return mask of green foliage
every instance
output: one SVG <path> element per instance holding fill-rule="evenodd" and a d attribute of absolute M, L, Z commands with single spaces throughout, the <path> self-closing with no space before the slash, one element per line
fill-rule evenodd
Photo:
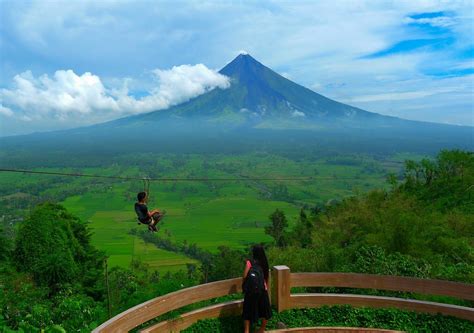
<path fill-rule="evenodd" d="M 106 318 L 102 304 L 74 289 L 63 289 L 51 298 L 49 288 L 36 286 L 29 276 L 23 273 L 18 273 L 10 269 L 7 271 L 2 271 L 0 283 L 1 287 L 0 294 L 0 306 L 2 310 L 3 323 L 0 322 L 0 328 L 4 327 L 8 331 L 7 327 L 13 328 L 25 332 L 39 332 L 43 329 L 47 332 L 60 332 L 60 329 L 68 331 L 88 332 L 100 322 Z"/>
<path fill-rule="evenodd" d="M 420 162 L 407 161 L 407 178 L 399 185 L 392 183 L 392 191 L 374 190 L 364 195 L 347 198 L 340 202 L 314 211 L 309 217 L 302 210 L 297 222 L 292 231 L 288 232 L 281 221 L 284 214 L 280 212 L 272 215 L 274 221 L 266 230 L 271 231 L 275 240 L 283 238 L 287 244 L 293 245 L 286 250 L 269 249 L 272 264 L 286 264 L 294 271 L 352 271 L 379 274 L 391 274 L 429 278 L 437 278 L 468 282 L 474 281 L 474 254 L 472 239 L 474 239 L 474 215 L 471 211 L 472 200 L 466 200 L 470 190 L 471 177 L 474 172 L 473 154 L 457 151 L 442 151 L 434 161 L 424 160 Z M 281 247 L 284 242 L 274 242 Z M 441 190 L 447 187 L 450 191 Z"/>
<path fill-rule="evenodd" d="M 62 284 L 92 281 L 96 281 L 101 272 L 102 255 L 89 245 L 90 236 L 85 225 L 77 218 L 68 213 L 61 205 L 46 203 L 36 207 L 26 221 L 20 225 L 15 243 L 14 260 L 16 267 L 21 271 L 31 273 L 36 283 L 57 290 Z"/>
<path fill-rule="evenodd" d="M 95 302 L 92 298 L 82 295 L 77 295 L 69 292 L 65 292 L 57 296 L 50 301 L 42 303 L 38 303 L 33 306 L 30 313 L 19 323 L 19 327 L 24 329 L 28 327 L 28 331 L 34 331 L 38 328 L 46 328 L 52 332 L 63 330 L 66 332 L 72 330 L 80 332 L 88 332 L 98 325 L 105 316 L 103 305 Z"/>
<path fill-rule="evenodd" d="M 405 182 L 401 185 L 400 189 L 414 194 L 418 197 L 438 210 L 445 211 L 457 207 L 461 207 L 466 212 L 474 212 L 473 188 L 474 180 L 474 152 L 455 150 L 443 150 L 438 155 L 435 161 L 424 159 L 419 162 L 411 161 L 406 161 L 405 166 Z"/>
<path fill-rule="evenodd" d="M 294 272 L 321 272 L 332 271 L 335 269 L 334 264 L 341 265 L 341 258 L 339 258 L 338 253 L 329 247 L 321 249 L 313 248 L 302 248 L 295 246 L 290 246 L 286 248 L 271 247 L 266 251 L 270 265 L 287 265 Z"/>
<path fill-rule="evenodd" d="M 215 281 L 232 278 L 239 276 L 241 277 L 244 267 L 245 252 L 238 250 L 234 250 L 230 248 L 225 246 L 221 246 L 218 253 L 212 257 L 212 263 L 211 268 L 209 274 L 209 281 Z"/>
<path fill-rule="evenodd" d="M 391 274 L 452 279 L 469 282 L 474 281 L 474 261 L 472 240 L 474 236 L 474 215 L 471 208 L 473 200 L 469 200 L 470 185 L 474 180 L 474 171 L 473 154 L 459 151 L 442 151 L 434 161 L 424 160 L 420 162 L 407 161 L 406 180 L 389 192 L 378 190 L 374 190 L 362 196 L 347 198 L 337 205 L 326 207 L 324 211 L 313 218 L 313 226 L 310 231 L 312 239 L 312 246 L 332 256 L 339 251 L 345 253 L 334 268 L 338 269 L 362 271 L 384 274 Z M 297 244 L 301 242 L 301 233 L 293 232 L 290 242 Z M 332 251 L 327 248 L 336 247 Z"/>
<path fill-rule="evenodd" d="M 285 215 L 283 211 L 276 209 L 269 217 L 271 224 L 265 227 L 265 233 L 269 235 L 274 238 L 277 247 L 282 247 L 286 245 L 285 230 L 288 226 L 288 222 Z"/>
<path fill-rule="evenodd" d="M 0 283 L 0 304 L 4 321 L 9 327 L 30 332 L 39 332 L 43 330 L 50 332 L 71 331 L 88 332 L 101 321 L 105 319 L 104 310 L 101 300 L 103 296 L 102 282 L 103 272 L 103 254 L 90 245 L 90 234 L 86 225 L 66 211 L 62 206 L 46 203 L 37 206 L 19 227 L 11 260 L 12 266 L 8 264 L 1 266 Z"/>
<path fill-rule="evenodd" d="M 19 324 L 26 318 L 31 315 L 33 306 L 41 304 L 47 301 L 49 292 L 48 288 L 36 286 L 28 274 L 20 273 L 16 272 L 12 267 L 6 266 L 1 267 L 0 282 L 0 304 L 2 311 L 2 315 L 4 320 L 10 327 L 17 328 Z"/>
<path fill-rule="evenodd" d="M 8 258 L 10 249 L 10 242 L 7 237 L 4 236 L 3 228 L 0 227 L 0 262 L 5 260 Z"/>
<path fill-rule="evenodd" d="M 379 247 L 374 246 L 368 247 L 364 246 L 356 251 L 354 260 L 349 264 L 348 271 L 355 272 L 373 274 L 388 275 L 407 276 L 423 278 L 428 278 L 431 271 L 431 266 L 427 261 L 398 253 L 399 252 L 387 254 L 385 250 Z"/>
<path fill-rule="evenodd" d="M 109 272 L 109 284 L 112 316 L 143 302 L 158 296 L 166 294 L 180 289 L 189 287 L 198 283 L 196 279 L 189 279 L 185 271 L 180 271 L 172 274 L 168 273 L 162 276 L 155 271 L 150 271 L 149 267 L 142 263 L 136 261 L 132 264 L 131 269 L 127 269 L 119 267 L 113 267 Z"/>
<path fill-rule="evenodd" d="M 314 225 L 317 224 L 317 216 L 313 216 L 313 220 L 307 216 L 306 212 L 301 208 L 298 221 L 293 230 L 293 235 L 291 235 L 291 239 L 295 244 L 303 248 L 307 248 L 307 247 L 311 246 L 312 242 L 311 233 L 314 229 Z"/>

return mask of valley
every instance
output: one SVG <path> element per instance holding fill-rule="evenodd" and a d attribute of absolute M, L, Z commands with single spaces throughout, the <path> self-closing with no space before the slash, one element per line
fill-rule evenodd
<path fill-rule="evenodd" d="M 290 226 L 294 225 L 300 209 L 326 205 L 358 193 L 363 193 L 374 188 L 389 187 L 386 178 L 389 173 L 399 173 L 403 164 L 403 158 L 416 155 L 395 155 L 381 161 L 367 155 L 339 156 L 294 160 L 276 154 L 250 153 L 237 156 L 220 154 L 210 155 L 181 155 L 161 154 L 149 155 L 143 166 L 134 166 L 135 162 L 107 165 L 91 168 L 42 168 L 37 170 L 48 171 L 137 177 L 144 176 L 160 178 L 179 177 L 183 179 L 199 177 L 208 178 L 241 178 L 241 181 L 227 182 L 151 182 L 149 206 L 167 210 L 167 214 L 158 235 L 177 243 L 195 244 L 200 248 L 214 252 L 222 245 L 237 249 L 246 249 L 251 243 L 272 241 L 264 232 L 264 228 L 269 222 L 268 216 L 276 209 L 282 210 L 288 215 Z M 41 175 L 0 174 L 0 186 L 2 190 L 0 201 L 4 227 L 10 228 L 36 204 L 43 201 L 59 201 L 72 213 L 89 223 L 93 233 L 91 242 L 109 256 L 109 266 L 128 267 L 133 259 L 139 260 L 162 272 L 177 271 L 196 261 L 182 255 L 156 248 L 153 244 L 146 244 L 138 237 L 130 234 L 130 230 L 145 228 L 136 224 L 136 217 L 132 208 L 137 192 L 144 189 L 141 181 L 121 181 Z M 311 177 L 306 181 L 247 181 L 245 177 L 283 177 Z M 152 162 L 154 173 L 147 172 Z"/>

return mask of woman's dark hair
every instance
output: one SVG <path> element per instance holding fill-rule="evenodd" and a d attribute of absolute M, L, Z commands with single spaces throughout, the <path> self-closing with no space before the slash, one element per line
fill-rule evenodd
<path fill-rule="evenodd" d="M 252 256 L 254 260 L 258 264 L 260 265 L 264 273 L 264 277 L 266 281 L 268 281 L 269 273 L 269 267 L 268 262 L 263 246 L 259 245 L 254 245 L 252 248 Z"/>
<path fill-rule="evenodd" d="M 139 192 L 137 195 L 137 199 L 140 203 L 146 196 L 146 192 Z"/>

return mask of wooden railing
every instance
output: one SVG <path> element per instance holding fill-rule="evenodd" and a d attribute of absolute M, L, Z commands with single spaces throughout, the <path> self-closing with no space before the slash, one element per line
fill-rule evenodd
<path fill-rule="evenodd" d="M 95 329 L 93 332 L 126 332 L 154 318 L 166 313 L 193 303 L 235 293 L 241 292 L 241 278 L 235 278 L 196 286 L 184 289 L 161 296 L 140 304 L 121 313 L 107 321 Z"/>
<path fill-rule="evenodd" d="M 278 312 L 292 308 L 319 307 L 325 305 L 340 305 L 345 304 L 357 307 L 396 308 L 420 312 L 437 313 L 474 321 L 474 309 L 470 307 L 423 301 L 390 297 L 344 294 L 323 294 L 319 293 L 303 294 L 291 294 L 291 287 L 340 287 L 370 289 L 410 292 L 422 294 L 447 296 L 465 300 L 474 301 L 474 285 L 447 281 L 412 278 L 404 277 L 346 273 L 291 273 L 287 266 L 274 266 L 271 281 L 272 294 L 271 299 L 274 306 Z M 148 321 L 173 310 L 201 301 L 232 294 L 241 293 L 241 278 L 235 278 L 191 287 L 158 297 L 134 307 L 112 318 L 95 329 L 93 333 L 104 332 L 126 332 Z M 241 314 L 242 300 L 237 300 L 213 305 L 182 314 L 177 318 L 160 322 L 140 331 L 142 332 L 179 332 L 201 319 Z"/>
<path fill-rule="evenodd" d="M 347 273 L 290 273 L 290 269 L 286 266 L 275 266 L 273 272 L 274 294 L 275 304 L 278 312 L 291 308 L 300 308 L 319 307 L 325 305 L 334 305 L 345 304 L 357 307 L 396 308 L 420 312 L 437 313 L 474 321 L 474 308 L 439 303 L 390 297 L 343 294 L 313 293 L 309 294 L 290 294 L 291 287 L 340 287 L 412 292 L 421 294 L 446 296 L 473 301 L 474 297 L 474 285 L 440 280 L 433 280 L 405 277 Z"/>

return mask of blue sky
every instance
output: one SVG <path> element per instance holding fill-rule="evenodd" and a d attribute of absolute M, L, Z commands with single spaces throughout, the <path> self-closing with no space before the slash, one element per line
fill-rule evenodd
<path fill-rule="evenodd" d="M 0 1 L 0 136 L 87 125 L 133 114 L 169 107 L 215 88 L 225 88 L 229 83 L 216 72 L 244 49 L 259 61 L 294 81 L 333 99 L 374 112 L 410 119 L 474 126 L 474 91 L 473 1 L 202 1 Z"/>

